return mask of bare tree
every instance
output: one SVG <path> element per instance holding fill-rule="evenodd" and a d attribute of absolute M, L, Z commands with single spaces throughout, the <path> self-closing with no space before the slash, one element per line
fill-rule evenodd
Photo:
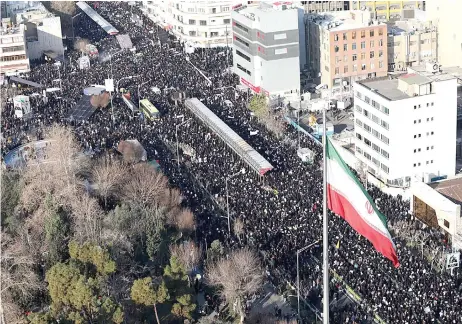
<path fill-rule="evenodd" d="M 182 209 L 174 208 L 168 215 L 168 223 L 176 227 L 183 233 L 190 233 L 195 230 L 196 226 L 194 215 L 189 209 Z"/>
<path fill-rule="evenodd" d="M 106 108 L 110 101 L 110 96 L 108 92 L 104 92 L 98 95 L 93 95 L 90 100 L 91 105 L 95 108 Z"/>
<path fill-rule="evenodd" d="M 79 51 L 83 53 L 85 53 L 87 50 L 87 45 L 91 44 L 90 43 L 90 41 L 86 39 L 78 39 L 74 44 L 74 49 Z"/>
<path fill-rule="evenodd" d="M 129 178 L 123 187 L 123 194 L 126 201 L 132 204 L 145 207 L 146 206 L 152 206 L 157 204 L 161 198 L 165 195 L 165 191 L 168 190 L 168 182 L 167 178 L 153 167 L 147 164 L 137 164 L 139 165 L 134 165 Z"/>
<path fill-rule="evenodd" d="M 92 198 L 86 193 L 83 192 L 71 201 L 71 207 L 72 209 L 71 214 L 73 218 L 74 227 L 74 234 L 81 243 L 88 240 L 101 244 L 102 224 L 104 214 L 99 205 L 96 199 Z"/>
<path fill-rule="evenodd" d="M 244 224 L 241 220 L 237 218 L 234 223 L 233 227 L 234 233 L 238 238 L 240 240 L 242 235 L 244 234 Z"/>
<path fill-rule="evenodd" d="M 96 191 L 100 197 L 104 199 L 104 206 L 107 207 L 107 199 L 116 195 L 119 194 L 124 180 L 127 176 L 127 167 L 116 161 L 105 159 L 101 159 L 97 165 L 92 169 L 92 178 Z"/>
<path fill-rule="evenodd" d="M 20 300 L 24 301 L 30 299 L 38 291 L 45 287 L 34 270 L 35 262 L 29 253 L 28 248 L 22 242 L 20 238 L 14 238 L 2 232 L 2 252 L 0 260 L 1 264 L 1 297 L 3 310 L 5 313 L 5 317 L 16 317 L 17 313 L 17 304 Z"/>
<path fill-rule="evenodd" d="M 76 10 L 75 3 L 74 1 L 52 1 L 51 3 L 51 7 L 55 10 L 61 13 L 69 15 L 73 15 L 74 14 Z"/>
<path fill-rule="evenodd" d="M 263 278 L 261 266 L 257 256 L 250 250 L 244 247 L 244 249 L 233 251 L 228 259 L 222 258 L 208 269 L 206 278 L 208 283 L 219 287 L 221 295 L 229 304 L 234 306 L 234 311 L 240 315 L 241 323 L 243 323 L 245 315 L 244 310 L 244 296 L 252 294 L 259 290 L 262 286 Z"/>
<path fill-rule="evenodd" d="M 199 265 L 199 263 L 202 258 L 202 252 L 201 248 L 191 241 L 186 241 L 177 245 L 170 245 L 170 251 L 172 256 L 176 256 L 181 263 L 185 268 L 188 273 L 191 273 L 195 267 Z"/>

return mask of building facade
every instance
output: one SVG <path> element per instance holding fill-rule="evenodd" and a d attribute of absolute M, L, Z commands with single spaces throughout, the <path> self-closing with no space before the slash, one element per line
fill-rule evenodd
<path fill-rule="evenodd" d="M 27 49 L 26 42 L 24 25 L 10 27 L 5 24 L 4 23 L 0 31 L 0 73 L 3 75 L 13 75 L 30 71 L 30 63 L 27 54 Z"/>
<path fill-rule="evenodd" d="M 374 14 L 374 18 L 378 19 L 382 21 L 396 20 L 400 20 L 404 18 L 404 12 L 402 11 L 408 10 L 419 9 L 424 10 L 425 1 L 350 1 L 350 10 L 365 10 L 369 11 Z"/>
<path fill-rule="evenodd" d="M 443 1 L 426 1 L 426 12 L 429 19 L 432 20 L 437 27 L 438 31 L 438 40 L 437 61 L 444 66 L 462 66 L 462 19 L 460 19 L 460 12 L 462 12 L 462 1 L 456 0 L 447 0 Z"/>
<path fill-rule="evenodd" d="M 387 49 L 388 53 L 388 71 L 404 71 L 407 67 L 412 66 L 419 65 L 426 62 L 436 62 L 438 58 L 437 55 L 437 32 L 436 27 L 430 22 L 424 22 L 413 19 L 408 21 L 398 21 L 392 26 L 388 27 Z"/>
<path fill-rule="evenodd" d="M 155 1 L 143 1 L 143 10 L 148 17 L 164 28 L 169 30 L 180 39 L 187 42 L 196 47 L 210 47 L 225 46 L 231 44 L 231 12 L 234 6 L 240 4 L 240 1 L 225 0 L 225 1 L 212 0 L 200 1 L 195 0 L 191 1 L 173 0 L 157 0 Z"/>
<path fill-rule="evenodd" d="M 342 11 L 349 10 L 349 5 L 350 5 L 349 1 L 302 1 L 302 4 L 304 9 L 306 13 L 315 13 L 333 11 Z"/>
<path fill-rule="evenodd" d="M 387 75 L 387 28 L 386 24 L 371 20 L 369 11 L 348 11 L 346 12 L 328 13 L 310 16 L 308 20 L 307 42 L 309 47 L 308 61 L 313 69 L 312 75 L 320 77 L 320 83 L 326 85 L 335 92 L 346 83 L 351 84 L 356 81 L 368 78 L 373 78 Z"/>
<path fill-rule="evenodd" d="M 369 172 L 389 185 L 405 187 L 414 181 L 430 182 L 433 177 L 451 177 L 455 175 L 456 167 L 457 85 L 457 79 L 451 75 L 440 72 L 438 65 L 428 64 L 427 71 L 420 73 L 413 71 L 396 79 L 392 79 L 388 77 L 359 81 L 354 84 L 354 109 L 356 142 L 355 149 L 357 158 L 367 166 Z"/>
<path fill-rule="evenodd" d="M 299 29 L 299 23 L 303 24 L 303 9 L 282 5 L 268 5 L 263 3 L 258 7 L 251 7 L 243 6 L 234 10 L 232 14 L 233 54 L 233 71 L 240 77 L 241 83 L 251 88 L 254 92 L 285 96 L 294 95 L 299 95 L 300 89 L 300 67 L 301 63 L 300 58 L 300 40 L 304 41 L 304 34 L 300 35 L 304 28 Z"/>

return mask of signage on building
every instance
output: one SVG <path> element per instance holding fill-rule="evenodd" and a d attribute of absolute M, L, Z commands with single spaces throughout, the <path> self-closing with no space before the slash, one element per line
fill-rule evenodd
<path fill-rule="evenodd" d="M 30 101 L 28 96 L 20 95 L 15 97 L 14 97 L 13 101 L 14 105 L 14 108 L 17 110 L 21 110 L 25 116 L 26 115 L 29 114 L 31 111 Z"/>
<path fill-rule="evenodd" d="M 460 260 L 460 252 L 454 252 L 456 253 L 451 253 L 447 255 L 446 266 L 447 269 L 449 270 L 460 267 L 459 266 Z"/>
<path fill-rule="evenodd" d="M 260 87 L 257 87 L 255 86 L 251 83 L 242 77 L 241 78 L 241 83 L 250 88 L 250 89 L 256 93 L 260 93 L 261 90 Z"/>

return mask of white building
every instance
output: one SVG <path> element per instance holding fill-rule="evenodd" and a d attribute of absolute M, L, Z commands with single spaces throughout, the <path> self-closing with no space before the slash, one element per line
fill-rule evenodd
<path fill-rule="evenodd" d="M 3 23 L 0 32 L 0 74 L 5 75 L 14 75 L 21 73 L 28 72 L 30 69 L 30 65 L 26 50 L 26 42 L 24 25 L 9 27 L 7 23 Z M 4 22 L 5 18 L 1 21 Z"/>
<path fill-rule="evenodd" d="M 195 0 L 188 1 L 180 0 L 158 0 L 154 1 L 143 1 L 143 10 L 148 17 L 183 40 L 189 42 L 196 47 L 210 47 L 225 46 L 231 43 L 231 13 L 233 6 L 242 2 L 234 0 L 225 0 L 221 1 L 215 0 L 205 0 L 201 1 Z"/>
<path fill-rule="evenodd" d="M 299 28 L 300 22 L 303 27 L 303 9 L 284 4 L 269 4 L 261 3 L 259 7 L 243 6 L 234 10 L 232 14 L 233 50 L 233 72 L 239 76 L 242 83 L 258 93 L 263 92 L 271 95 L 292 96 L 299 96 L 300 88 L 300 67 L 305 65 L 305 57 L 300 58 L 300 47 L 305 54 L 305 45 L 304 28 Z"/>
<path fill-rule="evenodd" d="M 427 64 L 427 72 L 417 73 L 409 69 L 407 74 L 395 79 L 391 79 L 387 77 L 360 81 L 354 84 L 355 102 L 355 113 L 356 157 L 367 165 L 369 172 L 389 185 L 407 186 L 414 181 L 430 182 L 437 177 L 451 177 L 455 175 L 456 167 L 457 86 L 457 79 L 452 75 L 441 72 L 439 65 Z"/>

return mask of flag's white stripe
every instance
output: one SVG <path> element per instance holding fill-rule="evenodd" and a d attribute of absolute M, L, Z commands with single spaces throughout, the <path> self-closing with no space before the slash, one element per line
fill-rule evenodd
<path fill-rule="evenodd" d="M 367 198 L 359 186 L 335 159 L 327 159 L 327 182 L 337 191 L 349 201 L 363 220 L 370 226 L 391 240 L 390 234 L 374 210 L 371 214 L 367 214 L 366 206 Z"/>

